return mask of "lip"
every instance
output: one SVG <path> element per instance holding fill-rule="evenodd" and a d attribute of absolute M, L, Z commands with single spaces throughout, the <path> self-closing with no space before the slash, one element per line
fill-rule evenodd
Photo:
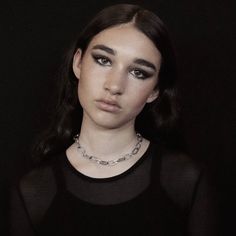
<path fill-rule="evenodd" d="M 119 112 L 121 108 L 119 104 L 117 104 L 119 103 L 113 100 L 101 99 L 97 100 L 96 99 L 96 104 L 99 109 L 104 111 L 111 112 L 115 112 L 113 113 Z"/>

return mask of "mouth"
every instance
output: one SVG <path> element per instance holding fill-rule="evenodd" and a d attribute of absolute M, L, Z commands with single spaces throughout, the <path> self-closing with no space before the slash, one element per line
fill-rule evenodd
<path fill-rule="evenodd" d="M 94 101 L 96 102 L 96 106 L 101 110 L 108 112 L 115 113 L 119 112 L 121 109 L 120 105 L 116 102 L 117 101 L 112 100 L 101 99 L 99 100 Z"/>

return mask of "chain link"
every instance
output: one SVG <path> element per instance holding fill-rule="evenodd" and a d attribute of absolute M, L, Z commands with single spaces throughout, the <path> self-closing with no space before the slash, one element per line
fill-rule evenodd
<path fill-rule="evenodd" d="M 131 152 L 126 154 L 122 157 L 112 160 L 105 161 L 94 156 L 90 155 L 87 154 L 85 149 L 80 145 L 79 140 L 79 134 L 75 135 L 73 139 L 74 139 L 75 143 L 77 143 L 78 146 L 77 147 L 78 149 L 81 153 L 83 157 L 96 163 L 100 165 L 107 166 L 113 166 L 121 162 L 125 161 L 129 159 L 138 153 L 141 147 L 141 144 L 143 140 L 143 136 L 142 138 L 141 134 L 137 133 L 137 142 L 135 145 L 135 146 Z"/>

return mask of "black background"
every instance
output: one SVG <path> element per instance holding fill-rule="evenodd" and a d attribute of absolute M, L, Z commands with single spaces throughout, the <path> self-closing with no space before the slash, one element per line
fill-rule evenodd
<path fill-rule="evenodd" d="M 236 235 L 235 222 L 236 181 L 235 148 L 235 102 L 236 98 L 235 85 L 236 68 L 235 64 L 236 50 L 236 32 L 236 9 L 233 5 L 233 1 L 187 0 L 161 0 L 157 1 L 126 1 L 126 3 L 138 3 L 150 9 L 159 15 L 169 28 L 176 47 L 180 71 L 180 86 L 183 99 L 183 110 L 184 130 L 189 150 L 194 158 L 204 160 L 211 169 L 216 181 L 218 194 L 220 198 L 220 211 L 222 231 L 222 235 Z M 7 197 L 6 190 L 12 180 L 23 174 L 31 165 L 29 153 L 29 148 L 38 132 L 44 127 L 48 120 L 51 107 L 48 105 L 51 99 L 57 77 L 58 70 L 65 52 L 72 40 L 94 14 L 105 6 L 125 1 L 94 1 L 90 0 L 82 1 L 15 1 L 8 2 L 0 7 L 1 25 L 1 98 L 1 154 L 1 203 L 4 211 L 1 211 L 3 230 L 6 230 L 5 219 Z"/>

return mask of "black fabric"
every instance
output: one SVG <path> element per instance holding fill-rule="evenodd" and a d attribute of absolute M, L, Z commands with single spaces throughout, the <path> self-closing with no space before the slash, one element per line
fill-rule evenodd
<path fill-rule="evenodd" d="M 98 179 L 85 176 L 74 169 L 69 162 L 64 152 L 24 176 L 18 185 L 12 191 L 10 199 L 9 224 L 10 231 L 12 236 L 19 235 L 31 236 L 36 235 L 154 235 L 179 235 L 204 236 L 216 235 L 217 229 L 215 202 L 211 189 L 206 177 L 206 173 L 202 167 L 197 164 L 187 156 L 182 153 L 165 150 L 160 144 L 151 144 L 146 152 L 130 169 L 119 175 L 110 178 Z"/>

